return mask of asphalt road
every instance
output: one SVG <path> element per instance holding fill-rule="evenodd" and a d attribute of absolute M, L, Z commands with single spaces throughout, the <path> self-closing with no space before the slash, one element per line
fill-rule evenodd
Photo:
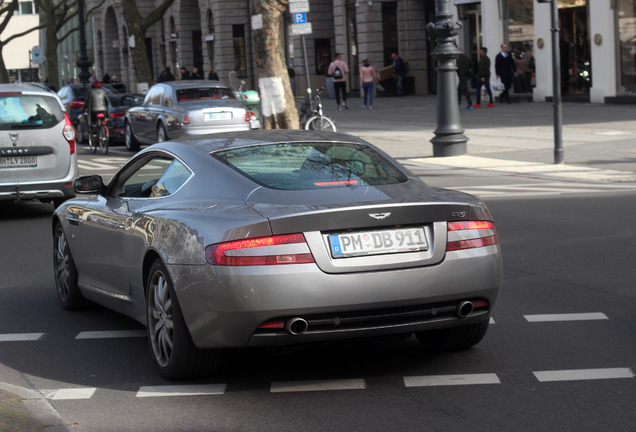
<path fill-rule="evenodd" d="M 230 351 L 220 371 L 202 379 L 178 383 L 163 380 L 154 369 L 142 327 L 135 322 L 99 307 L 76 313 L 65 312 L 57 303 L 52 272 L 51 207 L 47 205 L 0 206 L 0 234 L 4 246 L 0 266 L 0 380 L 40 391 L 75 432 L 120 431 L 443 431 L 468 429 L 478 431 L 539 430 L 629 430 L 636 421 L 633 405 L 636 395 L 632 370 L 636 371 L 636 331 L 633 253 L 636 242 L 636 231 L 632 228 L 636 191 L 613 185 L 584 185 L 488 175 L 468 170 L 445 175 L 426 166 L 412 166 L 432 184 L 445 185 L 482 194 L 494 215 L 504 255 L 505 281 L 487 337 L 474 350 L 446 353 L 425 352 L 415 340 L 378 340 L 322 345 L 275 353 L 264 350 Z M 111 167 L 101 172 L 106 178 L 128 155 L 116 151 L 106 157 L 81 158 L 85 169 L 95 172 L 98 163 Z"/>

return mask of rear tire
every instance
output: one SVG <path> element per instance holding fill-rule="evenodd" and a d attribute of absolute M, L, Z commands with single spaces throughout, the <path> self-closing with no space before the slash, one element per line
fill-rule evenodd
<path fill-rule="evenodd" d="M 89 148 L 92 153 L 96 153 L 98 143 L 96 142 L 98 139 L 98 134 L 94 133 L 94 131 L 90 127 L 88 139 L 89 144 Z"/>
<path fill-rule="evenodd" d="M 54 235 L 54 245 L 53 254 L 55 279 L 58 298 L 63 308 L 69 310 L 76 310 L 80 309 L 86 305 L 86 301 L 82 295 L 78 287 L 78 275 L 65 233 L 59 221 L 55 226 Z"/>
<path fill-rule="evenodd" d="M 99 140 L 100 150 L 103 155 L 105 155 L 108 153 L 109 145 L 109 135 L 108 131 L 106 127 L 102 126 L 99 131 Z"/>
<path fill-rule="evenodd" d="M 304 128 L 305 130 L 326 131 L 336 132 L 336 128 L 335 124 L 332 120 L 327 117 L 311 116 L 307 121 Z"/>
<path fill-rule="evenodd" d="M 478 323 L 445 329 L 416 332 L 415 334 L 420 343 L 425 347 L 437 350 L 453 350 L 466 349 L 475 345 L 481 341 L 487 332 L 489 324 L 489 319 Z"/>
<path fill-rule="evenodd" d="M 153 359 L 163 377 L 170 380 L 190 378 L 198 376 L 201 372 L 205 363 L 205 352 L 195 346 L 185 323 L 172 283 L 165 267 L 161 260 L 157 259 L 153 264 L 148 274 L 146 295 L 147 301 L 147 320 L 148 336 Z"/>
<path fill-rule="evenodd" d="M 167 132 L 163 124 L 159 124 L 157 128 L 157 142 L 163 142 L 169 140 Z"/>
<path fill-rule="evenodd" d="M 140 145 L 136 138 L 134 136 L 130 125 L 127 121 L 125 127 L 125 144 L 128 151 L 138 151 L 140 147 Z"/>

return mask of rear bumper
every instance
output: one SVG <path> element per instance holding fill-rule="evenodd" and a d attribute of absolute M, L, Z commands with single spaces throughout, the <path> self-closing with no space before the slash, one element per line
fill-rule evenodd
<path fill-rule="evenodd" d="M 75 196 L 72 181 L 68 183 L 54 183 L 22 184 L 7 186 L 0 186 L 0 201 L 6 201 L 10 200 L 18 202 L 20 201 L 35 200 L 46 201 L 54 199 L 67 199 Z"/>
<path fill-rule="evenodd" d="M 314 264 L 242 267 L 192 266 L 168 266 L 185 319 L 195 344 L 200 348 L 259 346 L 279 346 L 312 342 L 406 333 L 428 329 L 453 327 L 483 321 L 490 317 L 502 283 L 502 265 L 498 246 L 474 250 L 448 253 L 444 261 L 433 266 L 387 271 L 339 274 L 325 274 Z M 280 329 L 268 330 L 257 329 L 265 322 L 287 320 L 296 316 L 306 320 L 311 324 L 304 334 L 293 335 Z M 462 318 L 456 315 L 452 306 L 464 300 L 484 300 L 487 305 Z M 358 322 L 352 325 L 339 325 L 351 317 Z M 397 313 L 397 318 L 386 319 L 386 314 Z M 451 309 L 442 310 L 442 306 L 451 305 Z"/>

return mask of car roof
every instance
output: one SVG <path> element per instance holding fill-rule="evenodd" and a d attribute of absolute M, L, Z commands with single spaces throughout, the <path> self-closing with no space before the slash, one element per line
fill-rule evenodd
<path fill-rule="evenodd" d="M 283 129 L 275 130 L 255 130 L 217 133 L 201 136 L 191 136 L 155 145 L 151 148 L 165 147 L 166 150 L 170 150 L 171 144 L 182 144 L 199 152 L 207 155 L 215 151 L 257 145 L 262 145 L 286 142 L 347 142 L 367 145 L 370 144 L 354 136 L 345 133 L 312 131 Z"/>
<path fill-rule="evenodd" d="M 205 86 L 206 87 L 212 87 L 229 88 L 229 86 L 221 81 L 207 80 L 184 80 L 180 81 L 174 81 L 162 82 L 155 85 L 162 85 L 169 86 L 175 89 L 179 89 L 197 87 Z"/>
<path fill-rule="evenodd" d="M 56 93 L 46 88 L 41 85 L 34 83 L 13 83 L 9 84 L 0 84 L 0 92 L 8 92 L 37 93 L 51 95 Z"/>

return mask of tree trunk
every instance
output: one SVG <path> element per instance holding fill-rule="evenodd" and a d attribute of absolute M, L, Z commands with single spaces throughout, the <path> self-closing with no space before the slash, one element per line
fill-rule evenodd
<path fill-rule="evenodd" d="M 9 76 L 8 71 L 6 67 L 2 53 L 2 50 L 4 46 L 3 44 L 0 44 L 0 83 L 9 83 Z"/>
<path fill-rule="evenodd" d="M 145 82 L 150 87 L 155 83 L 150 68 L 145 47 L 145 35 L 147 28 L 143 26 L 143 19 L 138 9 L 136 1 L 128 0 L 122 2 L 124 15 L 129 35 L 134 36 L 135 46 L 130 48 L 131 57 L 133 65 L 134 72 L 138 83 Z"/>
<path fill-rule="evenodd" d="M 281 38 L 281 31 L 282 15 L 288 4 L 288 0 L 252 0 L 252 15 L 257 18 L 252 22 L 260 22 L 258 16 L 262 21 L 262 28 L 255 24 L 252 29 L 254 41 L 254 54 L 261 100 L 263 127 L 267 129 L 299 129 L 299 120 L 285 60 L 284 44 Z"/>
<path fill-rule="evenodd" d="M 59 70 L 59 62 L 57 54 L 57 50 L 59 42 L 57 38 L 55 27 L 54 25 L 47 25 L 45 30 L 46 38 L 45 54 L 46 58 L 46 70 L 48 83 L 54 85 L 59 90 L 65 83 L 60 83 Z"/>

